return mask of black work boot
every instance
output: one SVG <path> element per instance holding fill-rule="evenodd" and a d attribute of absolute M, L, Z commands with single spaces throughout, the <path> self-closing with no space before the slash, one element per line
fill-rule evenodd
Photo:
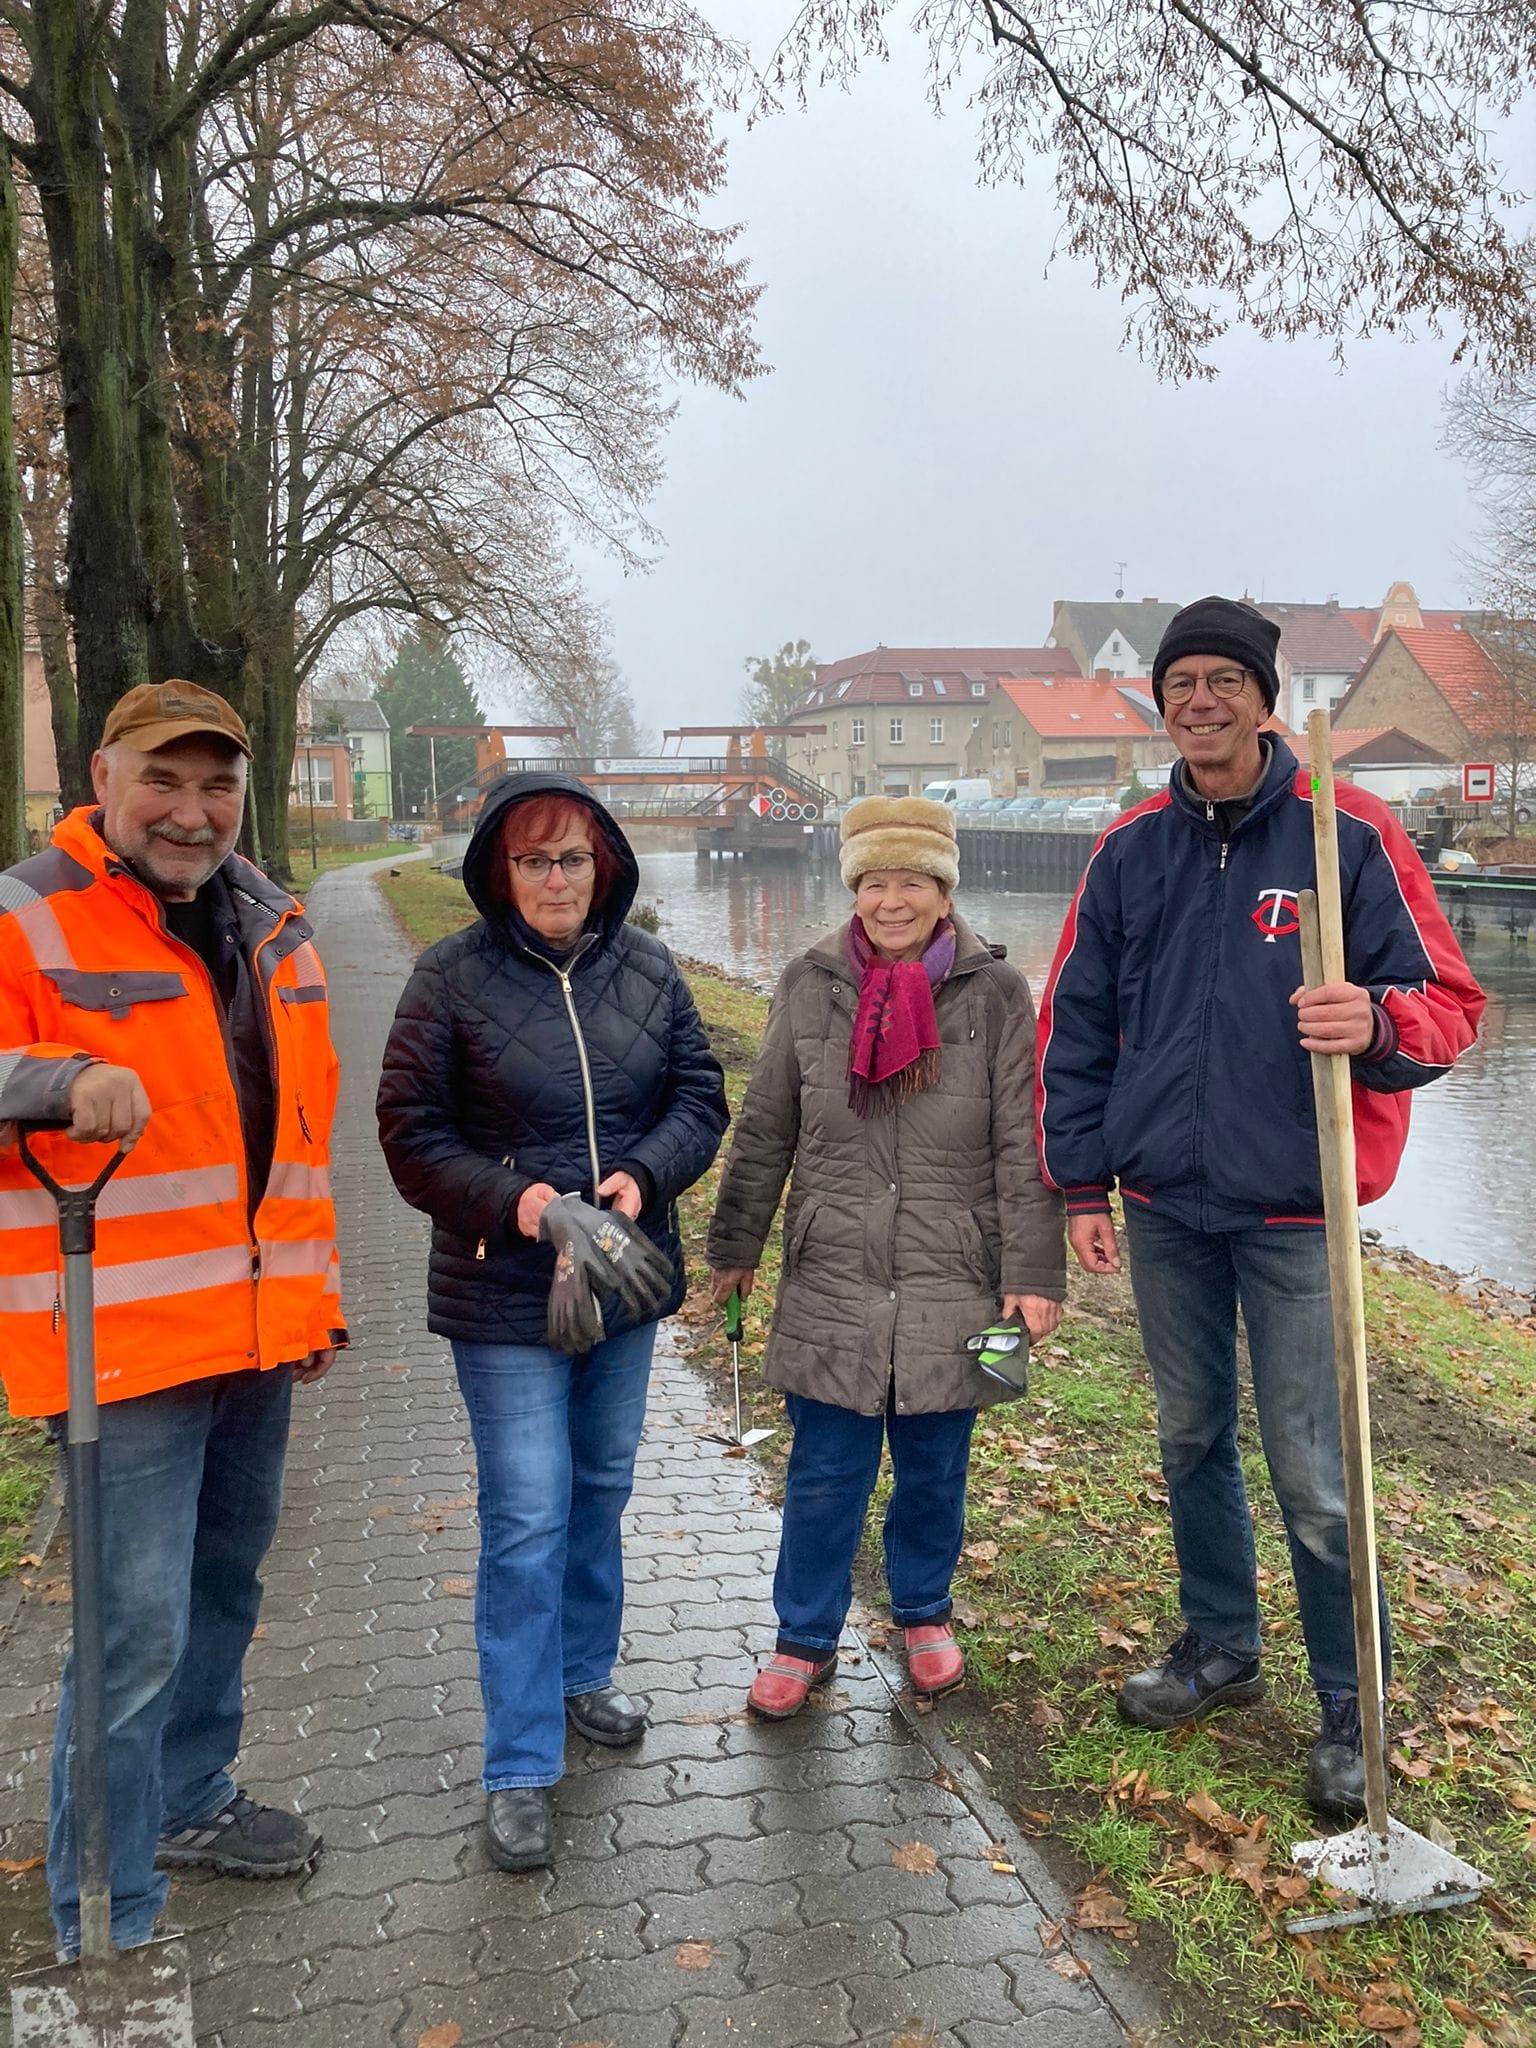
<path fill-rule="evenodd" d="M 581 1694 L 566 1697 L 565 1710 L 571 1725 L 590 1741 L 609 1747 L 627 1747 L 638 1741 L 646 1730 L 649 1700 L 632 1696 L 610 1685 Z"/>
<path fill-rule="evenodd" d="M 504 1789 L 488 1794 L 486 1822 L 487 1848 L 492 1862 L 500 1869 L 511 1872 L 527 1871 L 547 1866 L 551 1862 L 553 1845 L 549 1788 L 542 1787 Z"/>
<path fill-rule="evenodd" d="M 1202 1639 L 1190 1628 L 1171 1646 L 1162 1663 L 1131 1675 L 1122 1686 L 1116 1702 L 1122 1718 L 1142 1726 L 1167 1729 L 1193 1721 L 1222 1706 L 1252 1702 L 1263 1696 L 1265 1688 L 1257 1658 L 1243 1660 Z"/>
<path fill-rule="evenodd" d="M 1321 1729 L 1308 1757 L 1307 1798 L 1311 1808 L 1325 1815 L 1359 1819 L 1366 1811 L 1361 1721 L 1358 1693 L 1350 1688 L 1318 1693 L 1321 1707 Z"/>
<path fill-rule="evenodd" d="M 310 1869 L 322 1846 L 322 1837 L 294 1813 L 260 1804 L 239 1792 L 215 1815 L 160 1837 L 156 1852 L 157 1869 L 206 1867 L 224 1875 L 256 1879 L 291 1876 Z"/>

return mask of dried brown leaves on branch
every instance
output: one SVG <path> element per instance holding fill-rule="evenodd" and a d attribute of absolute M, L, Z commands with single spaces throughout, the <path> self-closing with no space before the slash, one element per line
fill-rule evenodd
<path fill-rule="evenodd" d="M 929 45 L 934 103 L 961 97 L 978 109 L 983 172 L 994 181 L 1030 180 L 1037 158 L 1052 162 L 1062 247 L 1131 301 L 1128 331 L 1164 374 L 1206 375 L 1210 345 L 1233 323 L 1276 337 L 1322 335 L 1336 342 L 1413 326 L 1439 331 L 1495 368 L 1536 359 L 1536 270 L 1500 152 L 1536 66 L 1536 11 L 1522 0 L 1452 6 L 1298 0 L 927 0 L 915 18 Z M 892 0 L 809 0 L 779 55 L 773 91 L 799 91 L 815 76 L 842 75 L 884 50 Z"/>

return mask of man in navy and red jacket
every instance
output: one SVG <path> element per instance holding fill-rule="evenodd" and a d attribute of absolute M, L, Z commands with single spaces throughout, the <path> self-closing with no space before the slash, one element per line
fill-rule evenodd
<path fill-rule="evenodd" d="M 1319 1159 L 1308 1055 L 1347 1052 L 1352 1060 L 1360 1201 L 1370 1202 L 1390 1187 L 1408 1134 L 1409 1091 L 1442 1075 L 1474 1039 L 1483 1003 L 1415 850 L 1382 802 L 1345 784 L 1337 791 L 1348 982 L 1303 992 L 1296 896 L 1316 882 L 1309 779 L 1282 737 L 1261 731 L 1276 705 L 1278 628 L 1250 607 L 1212 596 L 1185 607 L 1170 622 L 1153 665 L 1153 691 L 1180 756 L 1167 791 L 1125 814 L 1098 842 L 1066 922 L 1041 1012 L 1038 1107 L 1044 1173 L 1067 1197 L 1070 1244 L 1089 1273 L 1120 1268 L 1108 1191 L 1120 1183 L 1140 1327 L 1157 1393 L 1160 1456 L 1169 1494 L 1185 1631 L 1158 1665 L 1129 1677 L 1118 1698 L 1123 1716 L 1142 1725 L 1169 1728 L 1263 1692 L 1254 1541 L 1237 1445 L 1237 1309 L 1244 1314 L 1261 1439 L 1287 1531 L 1308 1658 L 1323 1717 L 1309 1763 L 1308 1796 L 1324 1812 L 1363 1812 L 1357 1677 Z"/>

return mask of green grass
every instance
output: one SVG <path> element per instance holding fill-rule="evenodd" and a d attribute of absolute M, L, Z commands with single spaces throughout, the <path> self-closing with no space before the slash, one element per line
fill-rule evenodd
<path fill-rule="evenodd" d="M 446 876 L 435 870 L 429 862 L 419 861 L 403 866 L 398 877 L 383 873 L 375 879 L 415 948 L 422 949 L 474 921 L 477 914 L 458 878 Z"/>
<path fill-rule="evenodd" d="M 319 876 L 338 868 L 379 859 L 418 852 L 419 848 L 412 843 L 403 841 L 377 842 L 365 845 L 318 845 L 318 860 L 312 860 L 308 839 L 300 832 L 291 832 L 289 853 L 293 892 L 302 897 Z"/>
<path fill-rule="evenodd" d="M 10 1575 L 20 1558 L 37 1508 L 54 1469 L 54 1453 L 41 1423 L 0 1413 L 0 1580 Z"/>

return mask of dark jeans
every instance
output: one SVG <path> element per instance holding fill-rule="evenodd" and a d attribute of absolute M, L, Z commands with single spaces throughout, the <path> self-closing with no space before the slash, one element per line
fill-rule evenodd
<path fill-rule="evenodd" d="M 157 1838 L 217 1813 L 235 1795 L 230 1770 L 239 1748 L 242 1723 L 242 1663 L 256 1624 L 262 1592 L 258 1571 L 278 1524 L 293 1382 L 290 1369 L 217 1376 L 100 1407 L 113 1939 L 120 1948 L 144 1944 L 167 1897 L 168 1879 L 153 1869 Z M 47 1873 L 59 1947 L 67 1954 L 79 1949 L 77 1850 L 72 1808 L 72 1671 L 66 1661 L 52 1763 Z"/>
<path fill-rule="evenodd" d="M 1156 1390 L 1161 1461 L 1169 1495 L 1184 1620 L 1204 1639 L 1241 1658 L 1258 1656 L 1261 1636 L 1252 1523 L 1238 1451 L 1237 1315 L 1240 1306 L 1247 1335 L 1260 1437 L 1287 1534 L 1312 1681 L 1320 1691 L 1355 1687 L 1357 1673 L 1326 1247 L 1322 1231 L 1278 1228 L 1205 1234 L 1128 1201 L 1126 1227 L 1141 1334 Z M 1387 1616 L 1382 1598 L 1384 1652 L 1390 1656 Z"/>
<path fill-rule="evenodd" d="M 893 1619 L 902 1627 L 948 1618 L 951 1582 L 964 1534 L 965 1490 L 975 1411 L 969 1409 L 898 1416 L 892 1398 L 884 1414 L 871 1416 L 790 1393 L 784 1396 L 794 1435 L 786 1477 L 781 1541 L 774 1583 L 774 1600 L 779 1622 L 778 1649 L 787 1654 L 823 1661 L 837 1646 L 852 1598 L 852 1571 L 885 1440 L 890 1444 L 894 1481 L 882 1533 Z"/>
<path fill-rule="evenodd" d="M 452 1348 L 476 1448 L 481 1545 L 477 1580 L 476 1631 L 486 1720 L 483 1783 L 488 1791 L 555 1784 L 564 1773 L 564 1698 L 608 1685 L 619 1647 L 623 1609 L 621 1517 L 630 1496 L 657 1325 L 653 1322 L 599 1344 L 577 1360 L 541 1346 L 453 1341 Z"/>

